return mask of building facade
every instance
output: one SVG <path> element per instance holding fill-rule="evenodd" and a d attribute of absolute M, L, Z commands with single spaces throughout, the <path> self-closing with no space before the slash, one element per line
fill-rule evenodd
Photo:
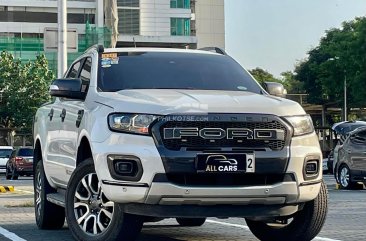
<path fill-rule="evenodd" d="M 212 46 L 225 47 L 224 4 L 224 0 L 116 0 L 118 16 L 118 30 L 119 34 L 117 46 L 148 46 L 171 47 L 187 47 L 191 48 Z M 57 28 L 57 0 L 0 0 L 0 23 L 5 23 L 0 25 L 0 37 L 42 38 L 46 28 Z M 86 25 L 100 28 L 104 28 L 104 11 L 105 1 L 111 0 L 68 0 L 68 28 L 76 30 L 81 39 L 87 32 Z"/>

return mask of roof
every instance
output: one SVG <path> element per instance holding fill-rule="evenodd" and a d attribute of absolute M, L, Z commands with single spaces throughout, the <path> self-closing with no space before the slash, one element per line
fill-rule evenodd
<path fill-rule="evenodd" d="M 219 55 L 223 55 L 221 54 L 203 50 L 190 49 L 186 49 L 168 48 L 105 48 L 104 51 L 104 53 L 118 52 L 161 52 L 180 53 L 189 53 L 204 54 Z"/>
<path fill-rule="evenodd" d="M 0 146 L 0 149 L 13 149 L 13 147 L 11 146 Z"/>

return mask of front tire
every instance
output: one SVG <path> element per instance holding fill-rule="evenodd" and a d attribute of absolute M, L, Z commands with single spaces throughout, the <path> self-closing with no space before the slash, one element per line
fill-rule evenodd
<path fill-rule="evenodd" d="M 69 183 L 66 193 L 66 216 L 69 227 L 75 239 L 81 241 L 110 241 L 114 240 L 125 241 L 134 241 L 140 232 L 143 224 L 143 219 L 138 216 L 124 213 L 122 205 L 110 201 L 104 194 L 99 180 L 95 171 L 93 159 L 89 158 L 84 161 L 76 168 L 71 177 Z"/>
<path fill-rule="evenodd" d="M 339 168 L 338 175 L 338 180 L 341 188 L 344 189 L 350 189 L 354 188 L 355 184 L 355 183 L 351 181 L 351 175 L 349 167 L 345 164 Z"/>
<path fill-rule="evenodd" d="M 176 218 L 176 220 L 179 224 L 180 226 L 189 227 L 196 227 L 201 226 L 205 223 L 206 219 L 207 218 Z"/>
<path fill-rule="evenodd" d="M 287 224 L 278 224 L 280 223 L 273 224 L 267 223 L 263 221 L 257 221 L 246 219 L 247 224 L 252 233 L 261 241 L 309 241 L 316 237 L 316 236 L 320 231 L 325 221 L 327 213 L 327 199 L 328 195 L 326 187 L 323 181 L 322 183 L 320 191 L 316 199 L 313 200 L 306 203 L 305 204 L 302 210 L 297 212 L 292 218 L 291 222 Z M 284 221 L 283 219 L 280 220 Z"/>
<path fill-rule="evenodd" d="M 62 207 L 52 203 L 47 200 L 47 194 L 51 193 L 55 191 L 49 184 L 45 175 L 42 161 L 38 161 L 35 171 L 34 180 L 34 191 L 35 195 L 34 196 L 35 210 L 36 222 L 39 229 L 59 229 L 63 227 L 65 220 L 65 209 Z"/>

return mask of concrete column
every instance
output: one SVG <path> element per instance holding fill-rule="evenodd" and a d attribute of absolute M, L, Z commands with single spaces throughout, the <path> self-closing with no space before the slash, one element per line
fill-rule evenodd
<path fill-rule="evenodd" d="M 99 27 L 104 27 L 104 0 L 96 0 L 96 26 Z"/>
<path fill-rule="evenodd" d="M 67 69 L 67 0 L 58 0 L 58 78 L 62 78 Z"/>

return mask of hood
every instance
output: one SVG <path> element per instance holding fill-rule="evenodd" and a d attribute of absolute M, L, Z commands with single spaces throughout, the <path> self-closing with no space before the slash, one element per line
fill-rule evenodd
<path fill-rule="evenodd" d="M 100 92 L 101 102 L 114 108 L 114 112 L 139 113 L 144 113 L 162 115 L 184 113 L 250 113 L 271 114 L 279 116 L 296 115 L 301 115 L 305 113 L 301 106 L 296 102 L 281 98 L 242 91 L 227 91 L 205 90 L 188 90 L 156 89 L 138 89 L 136 90 L 124 90 L 117 92 Z"/>
<path fill-rule="evenodd" d="M 5 165 L 9 159 L 10 158 L 4 158 L 0 157 L 0 165 Z"/>

